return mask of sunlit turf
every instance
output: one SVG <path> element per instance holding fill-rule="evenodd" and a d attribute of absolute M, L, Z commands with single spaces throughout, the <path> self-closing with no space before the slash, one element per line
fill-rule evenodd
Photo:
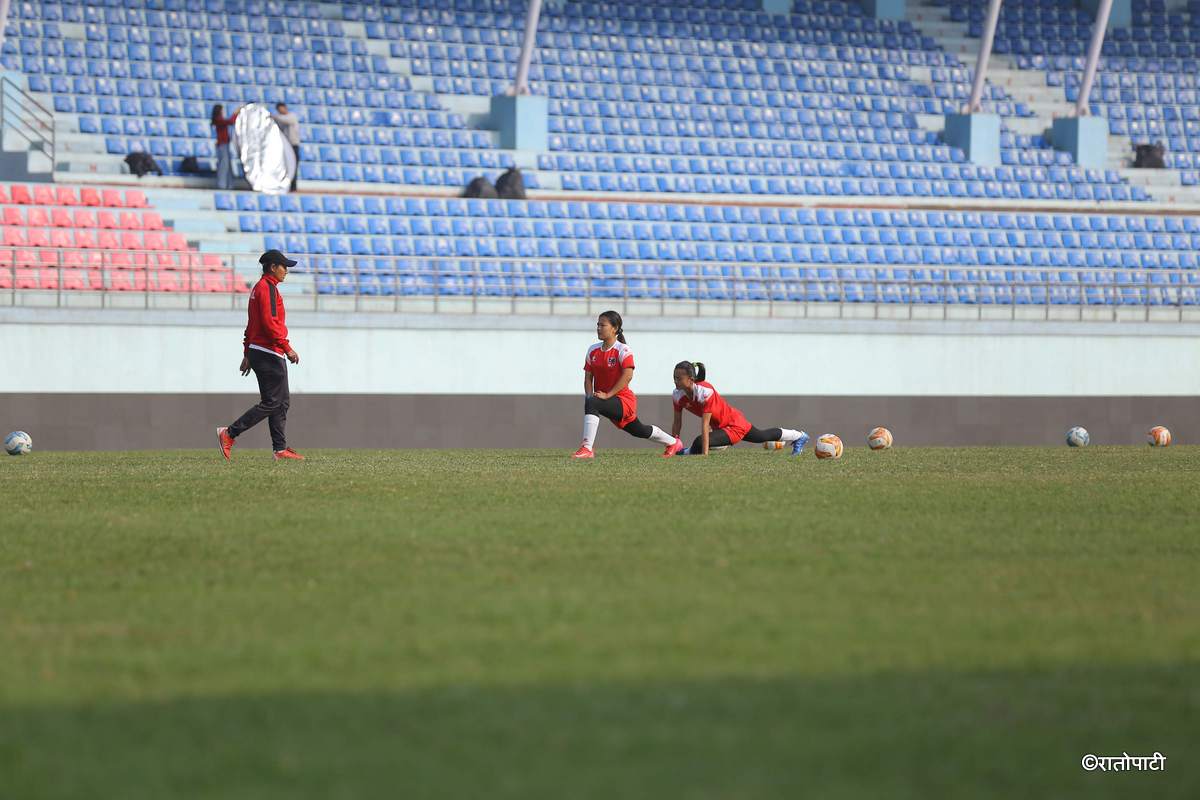
<path fill-rule="evenodd" d="M 667 798 L 1196 797 L 1200 697 L 1200 447 L 849 450 L 835 463 L 745 447 L 703 458 L 660 459 L 656 450 L 602 451 L 594 462 L 571 462 L 562 451 L 310 451 L 305 463 L 273 464 L 267 451 L 237 451 L 230 466 L 214 452 L 35 454 L 0 460 L 0 798 Z M 1082 755 L 1166 754 L 1166 772 L 1117 774 L 1082 771 Z"/>

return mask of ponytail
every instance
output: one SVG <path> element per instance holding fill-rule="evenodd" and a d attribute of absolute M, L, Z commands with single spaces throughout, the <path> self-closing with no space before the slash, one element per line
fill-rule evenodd
<path fill-rule="evenodd" d="M 676 364 L 675 369 L 684 371 L 691 380 L 698 381 L 704 381 L 706 378 L 706 366 L 701 362 L 697 362 L 683 361 Z"/>
<path fill-rule="evenodd" d="M 616 329 L 616 340 L 623 344 L 627 344 L 623 332 L 623 325 L 621 317 L 615 310 L 609 310 L 600 314 L 599 317 L 607 320 L 612 327 Z"/>

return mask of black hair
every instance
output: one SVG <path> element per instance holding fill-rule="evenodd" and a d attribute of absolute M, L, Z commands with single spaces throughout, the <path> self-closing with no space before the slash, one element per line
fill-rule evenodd
<path fill-rule="evenodd" d="M 706 366 L 701 362 L 682 361 L 675 365 L 675 370 L 684 370 L 690 379 L 697 381 L 704 381 L 706 378 Z"/>
<path fill-rule="evenodd" d="M 616 336 L 617 340 L 624 344 L 626 340 L 623 334 L 623 325 L 621 316 L 614 310 L 609 310 L 600 314 L 598 318 L 606 319 L 617 331 Z"/>
<path fill-rule="evenodd" d="M 275 106 L 277 110 L 281 107 L 287 108 L 285 107 L 287 107 L 285 102 L 281 101 L 277 102 Z"/>
<path fill-rule="evenodd" d="M 210 119 L 212 125 L 216 125 L 219 117 L 223 117 L 223 104 L 215 104 L 212 108 Z"/>

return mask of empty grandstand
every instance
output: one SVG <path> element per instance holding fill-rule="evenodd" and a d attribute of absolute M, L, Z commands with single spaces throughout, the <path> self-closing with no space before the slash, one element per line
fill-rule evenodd
<path fill-rule="evenodd" d="M 1139 322 L 1184 334 L 1200 313 L 1200 223 L 1190 190 L 1200 169 L 1200 103 L 1195 96 L 1192 7 L 1158 1 L 1120 4 L 1103 44 L 1085 116 L 1106 126 L 1098 163 L 1061 135 L 1087 81 L 1095 13 L 1067 1 L 990 3 L 715 0 L 544 3 L 529 41 L 521 31 L 532 5 L 520 0 L 284 3 L 273 0 L 106 0 L 106 2 L 12 2 L 2 50 L 4 114 L 0 303 L 18 307 L 183 313 L 170 324 L 194 324 L 190 311 L 240 310 L 263 249 L 277 248 L 300 260 L 285 289 L 296 312 L 336 313 L 353 328 L 396 324 L 395 315 L 433 315 L 424 325 L 456 328 L 467 314 L 562 329 L 610 305 L 684 329 L 688 318 L 775 320 L 782 332 L 794 320 L 939 320 L 988 322 Z M 298 194 L 215 191 L 212 106 L 287 102 L 303 128 Z M 496 103 L 520 83 L 545 106 L 541 135 L 515 139 Z M 510 166 L 523 171 L 528 199 L 462 199 L 459 190 L 476 175 L 492 180 Z M 950 120 L 965 111 L 995 120 L 990 158 L 957 137 Z M 1131 147 L 1159 140 L 1167 147 L 1166 170 L 1131 169 Z M 141 151 L 157 161 L 164 175 L 131 175 L 125 156 Z"/>

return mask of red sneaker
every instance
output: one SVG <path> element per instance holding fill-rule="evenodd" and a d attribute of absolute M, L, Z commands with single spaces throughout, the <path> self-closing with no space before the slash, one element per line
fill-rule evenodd
<path fill-rule="evenodd" d="M 683 449 L 683 442 L 677 437 L 674 442 L 666 447 L 661 457 L 668 458 L 674 456 Z"/>
<path fill-rule="evenodd" d="M 274 460 L 305 460 L 304 457 L 289 447 L 281 451 L 275 451 L 273 454 Z"/>
<path fill-rule="evenodd" d="M 218 427 L 216 432 L 219 448 L 226 461 L 231 461 L 231 450 L 235 443 L 234 437 L 229 436 L 227 427 Z"/>
<path fill-rule="evenodd" d="M 573 454 L 572 458 L 579 459 L 591 459 L 595 457 L 593 451 L 585 444 L 581 444 L 580 448 Z"/>

